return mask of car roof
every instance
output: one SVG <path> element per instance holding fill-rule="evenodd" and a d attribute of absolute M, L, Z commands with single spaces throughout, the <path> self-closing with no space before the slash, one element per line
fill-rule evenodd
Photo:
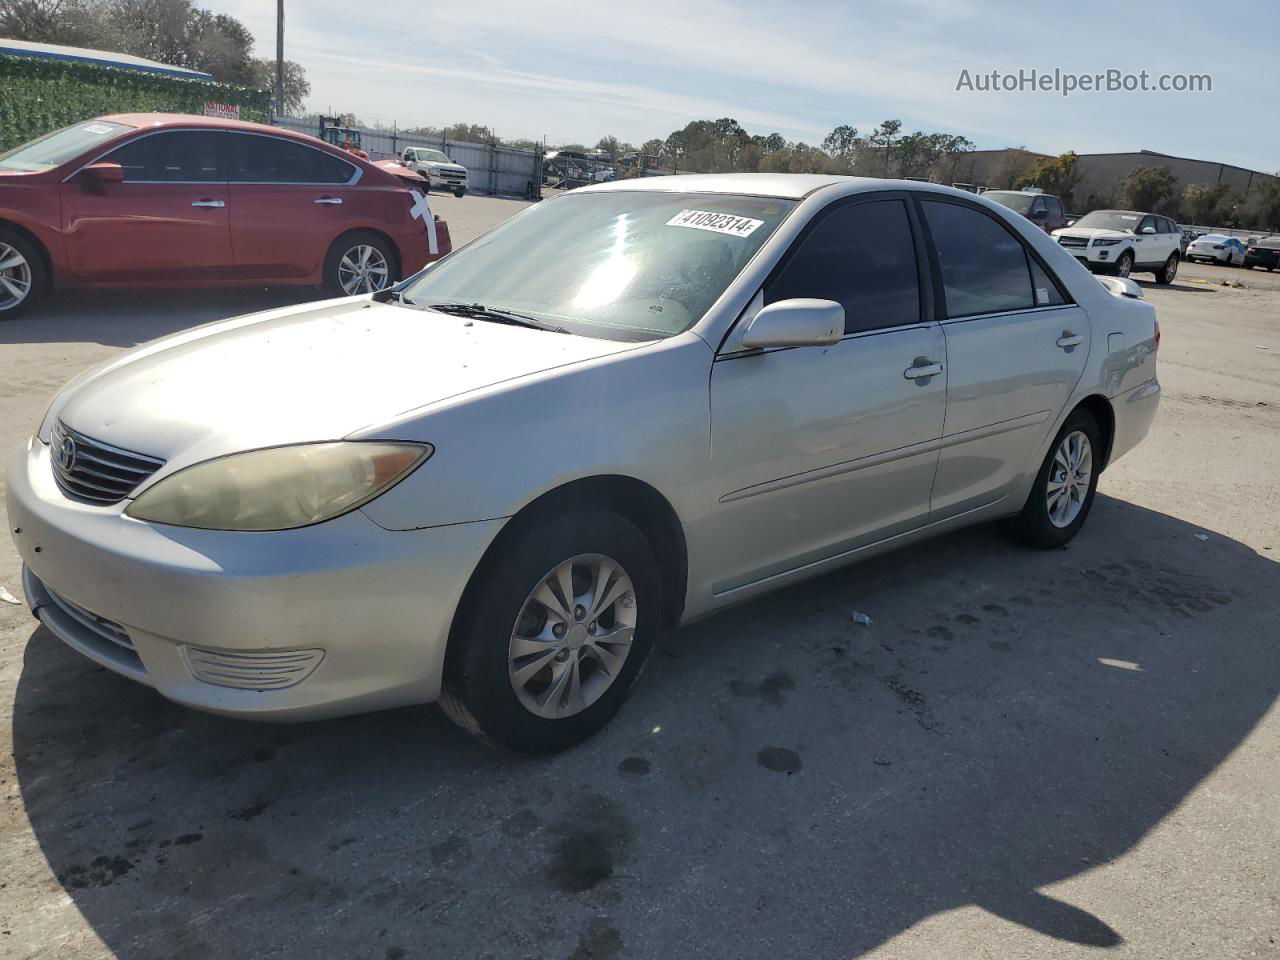
<path fill-rule="evenodd" d="M 621 180 L 579 188 L 574 193 L 612 191 L 672 192 L 737 194 L 800 200 L 826 188 L 837 187 L 853 188 L 846 192 L 865 192 L 875 190 L 914 190 L 972 197 L 976 195 L 964 191 L 927 182 L 815 174 L 746 173 L 724 173 L 720 174 L 686 174 Z"/>
<path fill-rule="evenodd" d="M 318 143 L 325 143 L 319 138 L 272 125 L 245 121 L 190 114 L 166 113 L 133 113 L 108 115 L 97 119 L 124 124 L 141 129 L 156 129 L 168 127 L 192 128 L 207 127 L 211 129 L 242 130 L 248 132 L 264 133 L 300 141 L 313 146 Z"/>

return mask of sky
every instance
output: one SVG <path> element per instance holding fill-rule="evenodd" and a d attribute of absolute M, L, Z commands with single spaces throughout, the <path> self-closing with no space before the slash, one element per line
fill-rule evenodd
<path fill-rule="evenodd" d="M 1044 153 L 1149 150 L 1273 171 L 1280 170 L 1280 17 L 1270 3 L 1259 6 L 1167 0 L 1044 2 L 1040 0 L 876 0 L 844 3 L 821 0 L 556 0 L 455 0 L 451 3 L 351 3 L 345 0 L 286 0 L 286 57 L 303 63 L 313 90 L 307 106 L 410 127 L 465 122 L 490 125 L 500 137 L 594 144 L 604 134 L 635 143 L 665 136 L 694 119 L 736 118 L 750 133 L 777 133 L 816 144 L 836 125 L 850 124 L 865 133 L 885 119 L 900 119 L 904 129 L 964 134 L 982 148 L 1021 146 Z M 1032 70 L 1075 73 L 1209 74 L 1210 92 L 985 92 L 956 89 L 961 77 Z M 274 55 L 276 5 L 269 0 L 202 0 L 209 8 L 240 18 L 256 36 L 258 56 Z"/>

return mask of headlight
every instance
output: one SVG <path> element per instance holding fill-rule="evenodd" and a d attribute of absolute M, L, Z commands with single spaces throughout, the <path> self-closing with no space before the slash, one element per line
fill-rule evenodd
<path fill-rule="evenodd" d="M 1096 238 L 1092 241 L 1094 246 L 1112 246 L 1121 242 L 1121 240 L 1117 238 Z"/>
<path fill-rule="evenodd" d="M 237 531 L 269 531 L 296 528 L 324 521 L 355 509 L 390 488 L 428 458 L 434 449 L 428 444 L 356 441 L 315 443 L 257 450 L 199 463 L 166 477 L 142 493 L 125 511 L 130 518 L 191 528 Z"/>

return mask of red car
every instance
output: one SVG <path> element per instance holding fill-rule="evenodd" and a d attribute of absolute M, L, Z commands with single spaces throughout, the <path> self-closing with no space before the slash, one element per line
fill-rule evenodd
<path fill-rule="evenodd" d="M 111 115 L 79 123 L 0 154 L 0 320 L 15 316 L 50 289 L 76 286 L 157 287 L 262 284 L 323 285 L 335 296 L 380 290 L 451 250 L 447 224 L 431 215 L 418 177 L 399 175 L 310 137 L 267 125 L 178 114 Z"/>

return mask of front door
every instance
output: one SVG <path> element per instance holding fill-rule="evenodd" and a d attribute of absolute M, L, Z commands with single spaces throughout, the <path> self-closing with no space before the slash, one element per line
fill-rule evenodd
<path fill-rule="evenodd" d="M 62 184 L 64 228 L 71 271 L 78 279 L 93 282 L 197 281 L 228 276 L 233 265 L 228 222 L 228 190 L 219 168 L 219 144 L 224 134 L 217 131 L 174 130 L 145 134 L 115 149 L 101 160 L 121 164 L 125 180 L 121 183 L 86 183 L 75 177 Z"/>
<path fill-rule="evenodd" d="M 713 366 L 710 387 L 714 543 L 723 577 L 712 588 L 718 595 L 849 552 L 862 545 L 912 529 L 926 522 L 944 415 L 946 388 L 945 339 L 925 310 L 912 212 L 901 194 L 878 194 L 835 204 L 817 216 L 763 290 L 764 303 L 801 297 L 835 300 L 846 308 L 846 336 L 835 345 L 750 351 L 733 348 L 734 334 Z"/>
<path fill-rule="evenodd" d="M 964 202 L 929 199 L 921 201 L 939 266 L 945 304 L 944 329 L 948 362 L 948 399 L 943 446 L 932 497 L 932 520 L 942 520 L 998 501 L 1008 494 L 1027 468 L 1036 468 L 1047 447 L 1048 434 L 1078 383 L 1090 350 L 1090 325 L 1084 310 L 1068 302 L 1062 288 L 1015 234 L 992 214 Z"/>

